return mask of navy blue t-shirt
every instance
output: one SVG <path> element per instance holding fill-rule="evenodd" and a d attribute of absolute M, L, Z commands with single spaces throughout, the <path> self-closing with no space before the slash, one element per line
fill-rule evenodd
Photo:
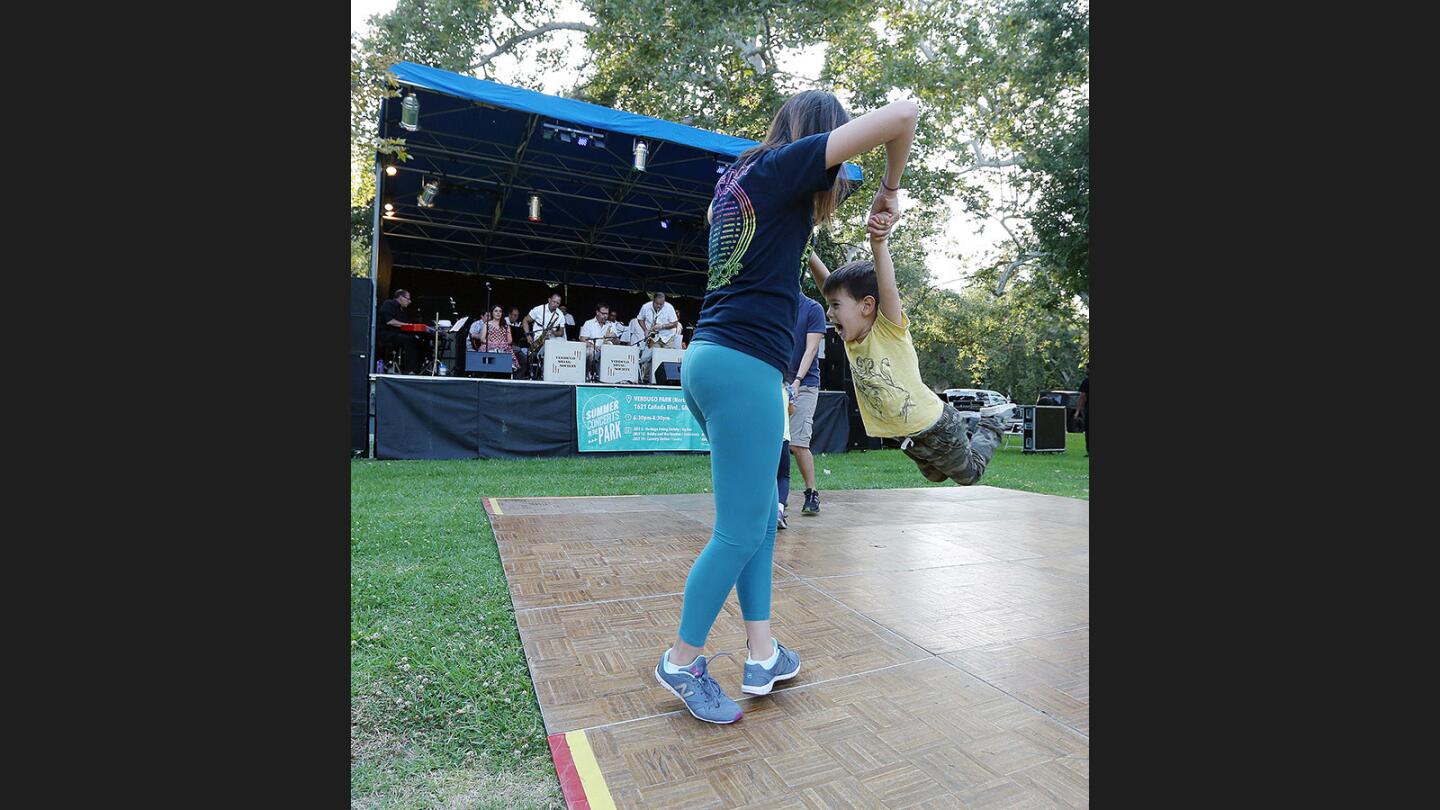
<path fill-rule="evenodd" d="M 818 333 L 823 336 L 826 330 L 826 320 L 823 309 L 812 299 L 802 294 L 799 298 L 799 310 L 794 329 L 794 346 L 792 350 L 790 370 L 796 370 L 803 357 L 807 343 L 807 334 Z M 802 386 L 819 387 L 819 354 L 818 350 L 801 382 Z"/>
<path fill-rule="evenodd" d="M 800 293 L 797 269 L 813 227 L 813 194 L 830 188 L 836 180 L 840 164 L 827 168 L 824 161 L 829 132 L 809 136 L 762 154 L 745 164 L 731 167 L 718 181 L 712 203 L 709 239 L 709 282 L 692 340 L 721 344 L 771 364 L 785 376 L 792 361 L 793 332 L 784 328 L 795 320 Z"/>

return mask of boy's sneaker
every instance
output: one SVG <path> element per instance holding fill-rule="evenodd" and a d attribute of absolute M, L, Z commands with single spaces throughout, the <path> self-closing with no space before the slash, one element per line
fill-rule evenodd
<path fill-rule="evenodd" d="M 793 678 L 799 673 L 799 655 L 779 644 L 778 640 L 774 640 L 775 648 L 778 653 L 777 659 L 773 666 L 766 668 L 762 664 L 745 662 L 742 692 L 752 695 L 768 695 L 776 682 Z"/>
<path fill-rule="evenodd" d="M 777 526 L 777 530 L 788 529 L 783 504 L 778 513 Z"/>
<path fill-rule="evenodd" d="M 820 506 L 818 494 L 816 490 L 807 489 L 804 493 L 804 503 L 802 507 L 802 515 L 814 515 L 820 513 Z"/>
<path fill-rule="evenodd" d="M 1006 403 L 999 405 L 983 407 L 979 410 L 980 417 L 994 417 L 1000 420 L 1006 419 L 1014 410 L 1016 406 L 1012 403 Z"/>
<path fill-rule="evenodd" d="M 700 654 L 692 664 L 682 668 L 679 673 L 666 673 L 665 664 L 668 648 L 654 670 L 657 681 L 669 691 L 681 699 L 691 714 L 702 721 L 719 724 L 729 724 L 741 719 L 743 713 L 739 705 L 725 694 L 721 687 L 708 672 L 708 664 L 706 656 Z M 730 655 L 721 652 L 722 657 Z"/>

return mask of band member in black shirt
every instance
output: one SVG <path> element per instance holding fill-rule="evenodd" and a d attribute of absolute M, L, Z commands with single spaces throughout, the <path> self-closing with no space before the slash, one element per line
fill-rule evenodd
<path fill-rule="evenodd" d="M 379 316 L 377 320 L 377 337 L 382 358 L 394 347 L 400 348 L 403 359 L 401 373 L 418 373 L 420 369 L 420 343 L 415 334 L 403 331 L 399 328 L 412 322 L 404 311 L 411 303 L 410 293 L 402 288 L 395 291 L 394 297 L 382 303 L 379 308 Z"/>
<path fill-rule="evenodd" d="M 506 321 L 511 330 L 512 342 L 517 357 L 520 365 L 516 368 L 517 377 L 528 376 L 529 352 L 525 329 L 518 307 L 512 307 Z"/>

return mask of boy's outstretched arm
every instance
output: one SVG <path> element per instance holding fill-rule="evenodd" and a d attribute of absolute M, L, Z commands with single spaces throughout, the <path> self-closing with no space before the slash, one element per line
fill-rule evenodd
<path fill-rule="evenodd" d="M 889 321 L 897 326 L 901 324 L 902 306 L 895 275 L 894 266 L 888 247 L 888 235 L 877 238 L 872 236 L 870 242 L 876 271 L 880 310 Z"/>
<path fill-rule="evenodd" d="M 818 289 L 823 297 L 824 285 L 825 281 L 828 277 L 829 271 L 816 252 L 811 250 L 808 260 L 808 267 Z"/>

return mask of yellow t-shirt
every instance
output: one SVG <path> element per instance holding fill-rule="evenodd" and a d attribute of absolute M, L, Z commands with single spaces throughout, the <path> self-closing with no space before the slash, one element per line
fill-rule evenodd
<path fill-rule="evenodd" d="M 909 318 L 902 312 L 902 325 L 896 326 L 877 310 L 876 320 L 863 341 L 843 343 L 850 363 L 860 412 L 867 434 L 876 437 L 899 437 L 912 435 L 932 426 L 942 413 L 943 403 L 923 382 L 919 373 L 918 360 L 909 331 Z"/>

